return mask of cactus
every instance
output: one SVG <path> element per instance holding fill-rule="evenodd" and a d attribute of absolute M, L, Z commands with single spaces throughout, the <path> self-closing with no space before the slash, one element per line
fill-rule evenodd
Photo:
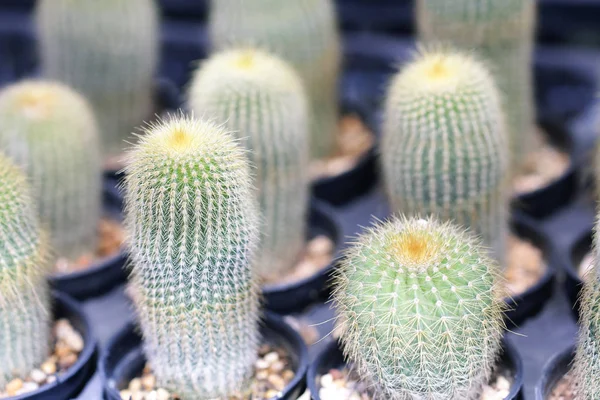
<path fill-rule="evenodd" d="M 243 150 L 221 126 L 187 117 L 171 117 L 152 126 L 129 154 L 125 180 L 126 198 L 126 224 L 133 267 L 132 282 L 134 302 L 140 318 L 146 353 L 160 385 L 175 392 L 184 400 L 201 400 L 226 397 L 234 392 L 247 390 L 257 355 L 259 342 L 258 319 L 259 286 L 251 265 L 252 257 L 258 238 L 258 208 L 254 200 L 248 163 Z"/>
<path fill-rule="evenodd" d="M 88 104 L 80 95 L 62 84 L 48 81 L 24 81 L 8 86 L 0 92 L 0 147 L 15 163 L 23 168 L 31 181 L 39 212 L 39 218 L 49 232 L 53 250 L 57 255 L 73 261 L 84 255 L 94 254 L 97 247 L 97 230 L 101 212 L 101 163 L 96 122 Z"/>
<path fill-rule="evenodd" d="M 580 323 L 579 338 L 573 368 L 573 380 L 577 384 L 578 400 L 597 400 L 600 393 L 600 383 L 597 378 L 600 374 L 600 267 L 598 252 L 600 248 L 598 244 L 600 224 L 598 219 L 595 227 L 594 244 L 594 251 L 595 255 L 594 265 L 586 275 L 584 281 L 584 286 L 580 296 Z"/>
<path fill-rule="evenodd" d="M 463 54 L 442 50 L 425 51 L 393 78 L 386 100 L 382 146 L 382 158 L 385 187 L 394 211 L 409 215 L 435 215 L 444 220 L 452 220 L 461 225 L 469 227 L 476 233 L 481 235 L 500 265 L 504 265 L 508 230 L 507 211 L 507 198 L 508 146 L 498 92 L 492 78 L 485 67 L 474 58 Z"/>
<path fill-rule="evenodd" d="M 433 219 L 407 219 L 403 217 L 393 219 L 368 231 L 359 237 L 356 244 L 349 250 L 336 276 L 335 299 L 343 352 L 363 379 L 372 386 L 378 398 L 396 400 L 430 400 L 479 399 L 483 384 L 487 383 L 498 356 L 504 329 L 503 314 L 505 310 L 503 282 L 495 262 L 487 256 L 478 239 L 472 237 L 450 223 L 440 223 Z"/>
<path fill-rule="evenodd" d="M 534 43 L 536 8 L 536 2 L 531 0 L 418 0 L 417 7 L 418 28 L 420 39 L 427 41 L 443 40 L 459 48 L 469 51 L 476 49 L 479 55 L 490 63 L 499 88 L 503 92 L 513 161 L 516 167 L 520 166 L 526 154 L 533 150 L 536 143 L 532 69 L 532 54 Z"/>
<path fill-rule="evenodd" d="M 83 94 L 92 104 L 99 121 L 105 158 L 108 167 L 119 166 L 126 140 L 130 138 L 131 132 L 154 112 L 153 95 L 153 80 L 158 61 L 158 12 L 153 0 L 77 0 L 40 0 L 37 5 L 36 16 L 43 72 L 46 77 L 64 82 Z"/>
<path fill-rule="evenodd" d="M 299 77 L 285 62 L 267 53 L 251 49 L 234 49 L 215 54 L 195 73 L 189 95 L 189 106 L 196 114 L 213 118 L 235 133 L 248 150 L 252 165 L 256 165 L 255 179 L 262 216 L 260 247 L 255 260 L 256 271 L 263 277 L 275 277 L 283 275 L 295 265 L 304 247 L 309 190 L 308 165 L 309 158 L 307 100 Z"/>
<path fill-rule="evenodd" d="M 336 25 L 334 7 L 331 0 L 296 0 L 292 1 L 270 0 L 212 0 L 209 27 L 213 47 L 218 50 L 231 46 L 258 46 L 275 53 L 291 63 L 303 80 L 309 99 L 312 120 L 310 143 L 312 159 L 325 158 L 334 152 L 338 116 L 337 97 L 338 76 L 340 71 L 341 47 Z"/>
<path fill-rule="evenodd" d="M 48 247 L 45 238 L 40 229 L 34 204 L 25 175 L 6 157 L 0 154 L 0 324 L 2 331 L 0 338 L 0 388 L 15 377 L 25 378 L 32 369 L 40 365 L 50 355 L 50 309 L 49 288 L 46 280 Z"/>

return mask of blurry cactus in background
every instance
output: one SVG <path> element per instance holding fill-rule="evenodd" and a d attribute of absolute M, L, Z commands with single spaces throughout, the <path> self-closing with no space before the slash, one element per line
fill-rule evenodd
<path fill-rule="evenodd" d="M 73 261 L 96 252 L 98 238 L 97 231 L 101 213 L 101 185 L 102 173 L 100 148 L 96 120 L 87 102 L 78 93 L 59 83 L 48 81 L 32 81 L 13 84 L 0 91 L 0 149 L 25 171 L 32 184 L 41 222 L 48 231 L 55 255 Z"/>
<path fill-rule="evenodd" d="M 341 45 L 338 33 L 334 6 L 332 0 L 296 0 L 292 1 L 270 0 L 212 0 L 209 27 L 213 48 L 218 50 L 233 46 L 256 46 L 275 53 L 293 65 L 303 80 L 310 100 L 311 124 L 310 146 L 312 159 L 326 158 L 334 152 L 338 115 L 338 77 L 340 73 L 341 53 Z"/>
<path fill-rule="evenodd" d="M 189 107 L 195 114 L 211 118 L 233 132 L 248 150 L 248 155 L 255 169 L 253 173 L 262 215 L 261 242 L 255 262 L 259 274 L 264 277 L 277 277 L 283 275 L 295 266 L 305 245 L 306 223 L 309 192 L 308 168 L 309 156 L 308 140 L 309 124 L 306 96 L 299 77 L 286 63 L 275 56 L 254 49 L 235 49 L 217 53 L 204 63 L 196 73 L 189 92 Z"/>
<path fill-rule="evenodd" d="M 535 116 L 533 90 L 533 76 L 532 55 L 535 39 L 536 1 L 528 0 L 417 0 L 417 17 L 419 38 L 426 42 L 443 41 L 466 51 L 476 51 L 478 55 L 488 62 L 503 96 L 503 102 L 507 115 L 508 132 L 511 142 L 511 157 L 516 169 L 520 166 L 525 155 L 533 150 L 536 143 Z"/>
<path fill-rule="evenodd" d="M 64 82 L 84 95 L 91 103 L 98 118 L 107 168 L 121 167 L 120 157 L 127 145 L 124 140 L 132 138 L 131 132 L 145 120 L 152 117 L 154 112 L 153 95 L 153 81 L 158 62 L 159 42 L 159 31 L 158 10 L 153 0 L 40 0 L 37 5 L 36 16 L 43 72 L 46 77 Z"/>

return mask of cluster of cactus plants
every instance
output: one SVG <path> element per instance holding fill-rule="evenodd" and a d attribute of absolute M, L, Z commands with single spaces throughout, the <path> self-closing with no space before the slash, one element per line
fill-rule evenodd
<path fill-rule="evenodd" d="M 259 343 L 258 319 L 259 315 L 259 289 L 252 263 L 252 256 L 258 240 L 258 211 L 252 190 L 250 171 L 246 154 L 224 127 L 212 123 L 185 117 L 174 117 L 151 127 L 128 157 L 126 187 L 126 223 L 133 266 L 131 283 L 145 341 L 146 353 L 160 384 L 175 391 L 183 399 L 204 399 L 221 398 L 248 390 Z"/>
<path fill-rule="evenodd" d="M 196 73 L 191 85 L 188 102 L 191 110 L 196 114 L 211 118 L 233 132 L 248 151 L 248 156 L 255 169 L 253 174 L 262 216 L 260 245 L 255 262 L 257 270 L 262 277 L 275 277 L 283 275 L 294 267 L 304 249 L 309 189 L 308 165 L 309 159 L 308 137 L 309 123 L 307 100 L 300 79 L 292 68 L 275 56 L 259 50 L 249 48 L 229 50 L 213 55 Z"/>
<path fill-rule="evenodd" d="M 158 10 L 154 0 L 103 1 L 91 0 L 74 1 L 70 0 L 40 0 L 37 5 L 36 18 L 40 42 L 40 49 L 43 75 L 48 78 L 63 82 L 83 94 L 92 103 L 99 122 L 105 161 L 108 167 L 117 167 L 122 163 L 121 155 L 126 144 L 125 140 L 130 139 L 135 128 L 154 114 L 153 93 L 153 81 L 158 62 L 158 39 L 159 29 Z"/>
<path fill-rule="evenodd" d="M 27 376 L 31 370 L 39 365 L 48 357 L 50 348 L 50 292 L 46 277 L 49 270 L 49 248 L 46 235 L 42 232 L 36 213 L 35 205 L 27 179 L 23 172 L 5 156 L 0 155 L 0 322 L 3 331 L 0 337 L 0 388 L 16 376 Z"/>
<path fill-rule="evenodd" d="M 534 42 L 536 7 L 536 1 L 512 0 L 483 0 L 479 1 L 467 0 L 418 0 L 416 4 L 417 8 L 417 23 L 420 39 L 426 42 L 444 42 L 466 51 L 475 51 L 489 63 L 499 87 L 504 96 L 503 103 L 506 109 L 508 128 L 511 144 L 512 162 L 518 167 L 526 154 L 533 149 L 535 142 L 532 72 L 532 53 Z"/>
<path fill-rule="evenodd" d="M 101 214 L 101 158 L 96 120 L 86 100 L 73 90 L 59 83 L 50 81 L 24 81 L 8 86 L 0 92 L 0 149 L 24 170 L 32 184 L 41 222 L 48 231 L 55 255 L 74 261 L 83 256 L 95 253 L 97 246 L 97 229 Z"/>
<path fill-rule="evenodd" d="M 502 266 L 505 258 L 508 231 L 507 200 L 508 142 L 505 131 L 505 120 L 498 91 L 492 77 L 484 65 L 471 55 L 445 49 L 429 49 L 419 55 L 392 79 L 386 101 L 382 145 L 382 167 L 386 192 L 394 212 L 409 215 L 433 215 L 468 227 L 481 236 Z"/>
<path fill-rule="evenodd" d="M 297 71 L 303 80 L 310 101 L 311 125 L 310 147 L 312 159 L 325 158 L 333 153 L 335 145 L 335 136 L 338 114 L 338 76 L 340 71 L 341 53 L 340 39 L 337 32 L 334 7 L 332 0 L 296 0 L 292 2 L 286 2 L 270 0 L 214 0 L 211 4 L 211 11 L 209 24 L 210 38 L 214 49 L 220 50 L 233 46 L 253 46 L 275 53 L 290 63 Z"/>

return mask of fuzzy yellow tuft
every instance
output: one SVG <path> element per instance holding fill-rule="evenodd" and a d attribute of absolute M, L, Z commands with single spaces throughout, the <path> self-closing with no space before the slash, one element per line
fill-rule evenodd
<path fill-rule="evenodd" d="M 67 86 L 57 82 L 47 81 L 26 80 L 11 86 L 3 91 L 3 99 L 12 103 L 10 107 L 14 113 L 22 115 L 26 118 L 34 120 L 46 119 L 55 115 L 57 111 L 64 111 L 72 112 L 72 107 L 78 107 L 81 100 L 80 96 Z"/>
<path fill-rule="evenodd" d="M 392 235 L 388 247 L 390 251 L 400 263 L 407 265 L 408 268 L 414 268 L 419 269 L 420 267 L 429 265 L 441 256 L 441 252 L 442 246 L 438 238 L 433 235 L 431 231 L 429 221 L 421 220 L 411 226 L 408 226 L 406 230 Z"/>

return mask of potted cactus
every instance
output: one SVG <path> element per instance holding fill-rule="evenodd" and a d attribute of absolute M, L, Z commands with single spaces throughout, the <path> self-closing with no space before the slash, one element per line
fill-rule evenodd
<path fill-rule="evenodd" d="M 4 398 L 35 399 L 45 397 L 60 400 L 67 400 L 76 395 L 95 369 L 96 346 L 86 318 L 77 303 L 64 294 L 51 294 L 46 275 L 51 271 L 50 257 L 51 253 L 47 236 L 41 229 L 35 204 L 25 174 L 7 157 L 0 155 L 0 238 L 0 263 L 3 267 L 0 272 L 1 292 L 0 319 L 3 329 L 0 339 L 0 396 Z M 53 302 L 55 322 L 52 314 Z"/>
<path fill-rule="evenodd" d="M 40 0 L 36 6 L 35 15 L 39 43 L 42 73 L 45 77 L 66 83 L 88 98 L 98 118 L 105 170 L 118 171 L 123 165 L 122 156 L 133 131 L 136 127 L 156 113 L 153 86 L 159 59 L 159 12 L 154 0 L 104 1 L 89 0 L 73 2 L 69 0 Z"/>
<path fill-rule="evenodd" d="M 285 61 L 270 53 L 252 48 L 239 48 L 216 53 L 201 65 L 194 75 L 188 96 L 188 107 L 195 114 L 209 118 L 231 131 L 246 149 L 250 162 L 255 167 L 253 175 L 261 216 L 259 247 L 254 262 L 262 282 L 267 308 L 282 312 L 301 309 L 311 302 L 324 285 L 337 246 L 338 232 L 328 228 L 336 226 L 336 220 L 328 207 L 314 200 L 309 211 L 309 132 L 310 122 L 307 98 L 299 76 Z M 329 234 L 311 238 L 312 233 L 329 230 Z M 318 223 L 309 228 L 309 222 Z"/>
<path fill-rule="evenodd" d="M 513 295 L 531 294 L 524 302 L 533 301 L 540 305 L 534 309 L 538 312 L 547 297 L 536 292 L 550 290 L 552 272 L 544 263 L 538 249 L 509 234 L 508 201 L 508 142 L 505 127 L 505 119 L 498 91 L 489 70 L 473 56 L 450 49 L 425 49 L 392 79 L 385 106 L 381 157 L 385 191 L 393 212 L 408 215 L 431 215 L 466 226 L 482 237 L 491 254 L 503 268 Z M 523 314 L 517 308 L 509 313 L 509 319 L 516 324 L 531 316 L 531 311 Z"/>
<path fill-rule="evenodd" d="M 306 349 L 300 337 L 278 318 L 267 316 L 261 333 L 259 299 L 260 289 L 252 260 L 259 237 L 259 213 L 252 187 L 249 163 L 243 150 L 225 128 L 214 123 L 181 116 L 174 116 L 149 128 L 129 155 L 125 181 L 126 221 L 132 264 L 131 289 L 143 336 L 143 349 L 159 387 L 183 400 L 197 400 L 249 395 L 250 391 L 261 398 L 265 386 L 255 368 L 259 359 L 267 363 L 279 354 L 289 362 L 281 368 L 289 372 L 279 377 L 278 385 L 267 388 L 283 398 L 295 399 L 303 388 L 303 377 L 306 366 Z M 109 347 L 101 364 L 106 378 L 105 398 L 120 399 L 119 390 L 133 390 L 126 380 L 142 375 L 144 356 L 140 354 L 141 338 L 130 340 L 134 333 L 132 326 L 116 338 Z M 261 343 L 272 347 L 275 356 L 259 358 Z"/>
<path fill-rule="evenodd" d="M 23 168 L 31 182 L 40 220 L 47 230 L 53 250 L 51 261 L 51 281 L 55 287 L 80 299 L 104 293 L 124 279 L 125 255 L 121 248 L 123 234 L 118 221 L 120 209 L 118 203 L 109 192 L 105 194 L 106 200 L 103 213 L 101 156 L 96 119 L 86 100 L 73 90 L 58 82 L 28 80 L 9 85 L 0 92 L 0 149 L 17 164 Z"/>
<path fill-rule="evenodd" d="M 300 0 L 292 2 L 275 2 L 268 0 L 217 0 L 212 2 L 208 25 L 209 38 L 214 52 L 232 47 L 253 46 L 275 53 L 291 64 L 297 71 L 305 87 L 308 98 L 310 123 L 309 130 L 310 139 L 309 143 L 313 188 L 317 196 L 332 203 L 340 205 L 348 202 L 371 188 L 376 181 L 372 134 L 364 124 L 350 117 L 344 117 L 338 127 L 339 110 L 338 99 L 339 76 L 341 71 L 341 43 L 337 28 L 333 2 L 329 0 Z"/>
<path fill-rule="evenodd" d="M 505 287 L 497 262 L 490 257 L 479 239 L 450 223 L 441 223 L 434 219 L 394 217 L 359 236 L 336 273 L 333 298 L 337 316 L 336 332 L 339 337 L 339 345 L 347 364 L 346 368 L 335 342 L 321 354 L 310 368 L 308 380 L 312 398 L 318 400 L 336 399 L 342 396 L 379 399 L 479 399 L 483 392 L 494 386 L 494 381 L 503 379 L 511 382 L 505 393 L 505 399 L 515 399 L 519 393 L 522 379 L 519 360 L 511 350 L 506 351 L 503 361 L 499 362 L 504 331 Z M 352 369 L 360 384 L 353 387 L 341 384 L 344 380 L 340 375 L 346 375 L 346 383 L 351 381 L 348 368 Z"/>

